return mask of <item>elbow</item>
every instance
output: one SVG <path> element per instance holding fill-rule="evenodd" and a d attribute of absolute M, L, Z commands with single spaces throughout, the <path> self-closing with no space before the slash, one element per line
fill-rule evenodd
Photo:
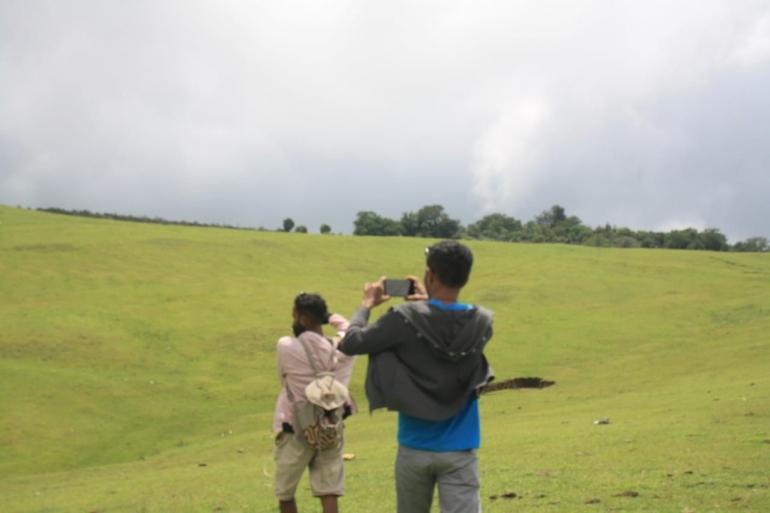
<path fill-rule="evenodd" d="M 347 356 L 352 356 L 360 354 L 359 350 L 360 344 L 356 344 L 355 335 L 348 332 L 347 336 L 339 343 L 338 350 Z"/>

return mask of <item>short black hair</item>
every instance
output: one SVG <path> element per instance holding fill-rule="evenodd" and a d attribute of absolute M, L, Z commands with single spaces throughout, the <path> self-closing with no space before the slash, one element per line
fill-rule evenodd
<path fill-rule="evenodd" d="M 469 278 L 473 262 L 473 255 L 471 251 L 468 247 L 457 241 L 453 240 L 446 240 L 435 244 L 426 250 L 427 258 L 427 265 L 442 284 L 448 287 L 458 289 L 464 286 L 467 282 Z"/>
<path fill-rule="evenodd" d="M 302 292 L 294 299 L 294 305 L 298 313 L 307 315 L 311 317 L 316 324 L 328 324 L 329 315 L 326 302 L 320 294 Z"/>

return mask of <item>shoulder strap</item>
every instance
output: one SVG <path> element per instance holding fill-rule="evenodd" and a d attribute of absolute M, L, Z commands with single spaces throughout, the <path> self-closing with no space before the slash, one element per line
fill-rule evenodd
<path fill-rule="evenodd" d="M 311 353 L 310 349 L 305 341 L 300 336 L 296 339 L 301 343 L 305 351 L 310 364 L 315 374 L 319 374 L 319 371 L 314 361 L 313 355 Z M 328 372 L 333 372 L 333 365 L 336 349 L 333 344 L 329 360 L 324 370 Z"/>

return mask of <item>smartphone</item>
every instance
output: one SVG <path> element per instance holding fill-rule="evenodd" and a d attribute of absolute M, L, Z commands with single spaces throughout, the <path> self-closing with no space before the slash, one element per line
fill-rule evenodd
<path fill-rule="evenodd" d="M 384 294 L 395 297 L 405 297 L 415 293 L 415 285 L 413 281 L 405 279 L 386 279 L 384 283 Z"/>

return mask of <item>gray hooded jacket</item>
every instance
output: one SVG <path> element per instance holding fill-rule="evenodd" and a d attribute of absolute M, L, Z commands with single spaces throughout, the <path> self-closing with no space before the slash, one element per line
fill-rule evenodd
<path fill-rule="evenodd" d="M 404 303 L 391 308 L 372 325 L 367 326 L 370 310 L 360 307 L 354 314 L 339 350 L 348 355 L 370 354 L 366 383 L 366 391 L 371 410 L 385 407 L 415 417 L 434 421 L 445 420 L 457 414 L 470 396 L 494 378 L 483 352 L 484 347 L 492 336 L 492 312 L 482 307 L 474 307 L 469 310 L 459 311 L 447 310 L 422 301 Z"/>

